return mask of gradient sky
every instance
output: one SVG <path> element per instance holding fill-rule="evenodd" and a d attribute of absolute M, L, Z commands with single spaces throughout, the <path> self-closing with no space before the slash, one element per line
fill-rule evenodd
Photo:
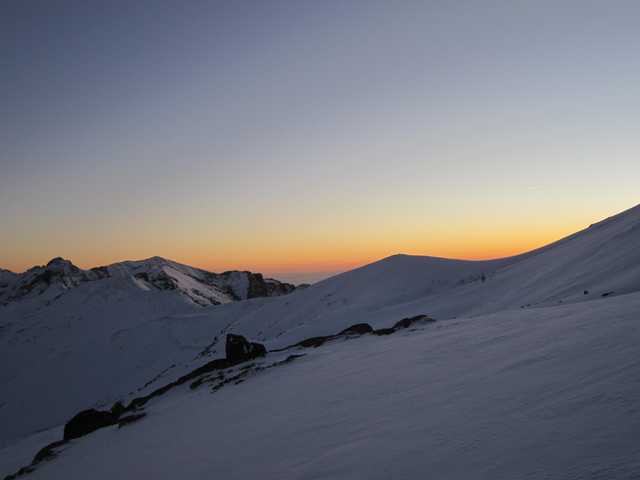
<path fill-rule="evenodd" d="M 0 266 L 19 271 L 61 255 L 84 267 L 158 255 L 213 270 L 251 269 L 295 280 L 307 280 L 400 252 L 476 259 L 508 255 L 540 246 L 640 202 L 640 2 L 634 1 L 268 1 L 15 1 L 3 1 L 0 12 Z"/>

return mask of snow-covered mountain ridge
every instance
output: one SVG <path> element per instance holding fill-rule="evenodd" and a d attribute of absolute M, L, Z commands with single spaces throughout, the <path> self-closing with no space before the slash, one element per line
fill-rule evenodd
<path fill-rule="evenodd" d="M 195 268 L 159 257 L 154 257 L 139 261 L 124 261 L 83 271 L 68 260 L 58 257 L 53 259 L 45 266 L 36 266 L 21 274 L 0 270 L 0 305 L 7 305 L 13 302 L 40 297 L 50 301 L 86 282 L 93 282 L 111 278 L 116 279 L 145 291 L 152 289 L 171 291 L 180 295 L 187 301 L 200 306 L 216 305 L 250 298 L 282 295 L 292 292 L 295 286 L 272 279 L 264 279 L 261 274 L 244 271 L 229 271 L 218 274 Z"/>

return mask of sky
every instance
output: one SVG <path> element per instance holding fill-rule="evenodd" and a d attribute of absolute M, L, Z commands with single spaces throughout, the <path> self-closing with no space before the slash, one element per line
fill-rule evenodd
<path fill-rule="evenodd" d="M 295 281 L 310 281 L 397 253 L 480 259 L 510 255 L 538 247 L 640 203 L 640 28 L 639 1 L 330 1 L 35 1 L 7 0 L 0 7 L 0 266 L 17 272 L 61 255 L 84 268 L 157 255 L 211 270 L 248 269 Z"/>

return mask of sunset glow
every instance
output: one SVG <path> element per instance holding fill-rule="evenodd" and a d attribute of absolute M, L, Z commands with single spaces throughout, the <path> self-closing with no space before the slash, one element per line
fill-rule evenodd
<path fill-rule="evenodd" d="M 247 269 L 288 277 L 315 279 L 397 253 L 476 259 L 506 256 L 536 248 L 637 203 L 640 141 L 635 128 L 640 87 L 635 16 L 621 9 L 534 3 L 473 6 L 463 11 L 450 4 L 410 2 L 402 10 L 384 2 L 371 2 L 365 12 L 343 2 L 243 6 L 213 2 L 207 7 L 146 8 L 143 1 L 129 7 L 124 18 L 118 8 L 105 5 L 100 15 L 82 2 L 70 2 L 62 9 L 15 8 L 14 22 L 6 26 L 23 50 L 40 53 L 17 58 L 6 74 L 0 201 L 1 235 L 0 266 L 19 271 L 61 255 L 84 267 L 159 255 L 212 270 Z M 21 22 L 47 24 L 47 28 L 20 29 Z M 567 33 L 566 21 L 576 28 Z"/>
<path fill-rule="evenodd" d="M 85 269 L 126 259 L 143 259 L 155 254 L 212 271 L 222 271 L 236 269 L 256 271 L 294 281 L 314 281 L 398 253 L 478 260 L 503 257 L 523 253 L 559 239 L 596 221 L 622 210 L 624 202 L 619 207 L 610 211 L 603 209 L 595 215 L 581 213 L 578 205 L 570 205 L 566 212 L 556 211 L 539 214 L 533 208 L 528 211 L 523 207 L 520 218 L 515 213 L 495 211 L 490 215 L 458 219 L 454 222 L 442 223 L 425 221 L 423 225 L 415 225 L 403 219 L 389 218 L 384 222 L 355 222 L 351 229 L 346 227 L 344 219 L 328 219 L 324 224 L 316 224 L 303 231 L 296 231 L 295 226 L 283 224 L 271 229 L 264 226 L 246 227 L 253 235 L 245 239 L 236 232 L 219 233 L 215 227 L 197 226 L 181 231 L 156 229 L 128 228 L 126 241 L 114 241 L 114 236 L 107 236 L 96 244 L 92 237 L 83 237 L 74 232 L 58 237 L 56 243 L 38 246 L 26 244 L 17 245 L 15 261 L 4 261 L 9 268 L 20 271 L 36 264 L 45 264 L 49 259 L 61 254 Z M 198 230 L 197 238 L 186 238 L 182 232 Z"/>

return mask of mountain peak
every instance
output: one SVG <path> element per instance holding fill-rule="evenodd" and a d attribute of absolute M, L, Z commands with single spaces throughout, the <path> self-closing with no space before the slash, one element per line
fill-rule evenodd
<path fill-rule="evenodd" d="M 170 260 L 160 256 L 153 256 L 146 259 L 142 260 L 142 262 L 149 263 L 153 262 L 154 263 L 168 263 L 172 261 Z"/>
<path fill-rule="evenodd" d="M 49 267 L 59 265 L 72 265 L 72 262 L 62 257 L 55 257 L 49 261 L 46 266 Z"/>
<path fill-rule="evenodd" d="M 61 257 L 55 257 L 46 264 L 46 269 L 50 271 L 61 272 L 71 272 L 75 273 L 81 270 L 70 261 Z"/>
<path fill-rule="evenodd" d="M 182 265 L 186 267 L 190 267 L 188 265 L 184 265 L 169 259 L 159 256 L 150 257 L 138 260 L 132 260 L 121 262 L 116 262 L 114 265 L 125 263 L 133 264 L 140 266 L 153 266 L 157 267 L 177 265 Z"/>

